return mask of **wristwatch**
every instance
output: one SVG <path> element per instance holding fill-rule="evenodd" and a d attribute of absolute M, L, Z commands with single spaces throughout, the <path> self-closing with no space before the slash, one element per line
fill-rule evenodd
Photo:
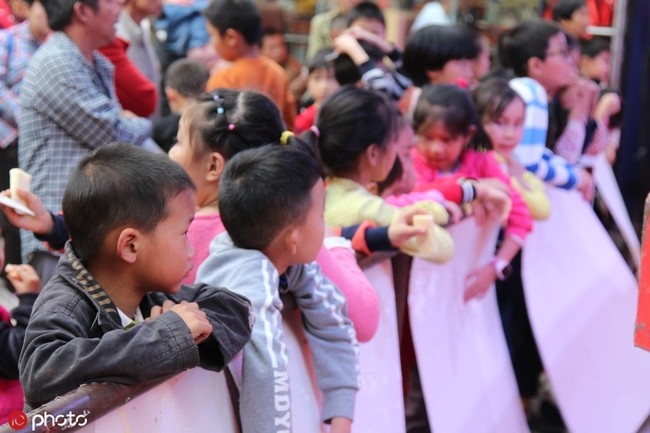
<path fill-rule="evenodd" d="M 495 257 L 491 262 L 496 274 L 497 278 L 502 281 L 507 279 L 512 273 L 512 266 L 507 260 L 501 259 Z"/>

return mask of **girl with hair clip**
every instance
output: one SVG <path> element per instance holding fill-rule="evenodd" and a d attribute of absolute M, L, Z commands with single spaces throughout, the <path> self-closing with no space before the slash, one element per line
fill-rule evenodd
<path fill-rule="evenodd" d="M 525 104 L 522 98 L 509 85 L 507 79 L 493 78 L 484 82 L 475 90 L 473 95 L 481 124 L 489 139 L 494 155 L 504 169 L 510 176 L 513 185 L 521 195 L 529 210 L 534 220 L 544 220 L 548 218 L 550 213 L 550 204 L 546 195 L 544 183 L 532 173 L 526 170 L 522 164 L 518 161 L 514 153 L 515 148 L 519 143 L 524 133 Z"/>
<path fill-rule="evenodd" d="M 483 82 L 474 92 L 474 99 L 482 126 L 486 132 L 497 160 L 510 176 L 514 188 L 520 193 L 534 220 L 543 220 L 548 218 L 550 213 L 550 203 L 547 196 L 544 183 L 532 173 L 528 171 L 517 160 L 513 151 L 520 141 L 524 130 L 525 106 L 524 102 L 514 89 L 510 87 L 507 80 L 496 78 Z M 512 275 L 505 281 L 496 280 L 497 297 L 501 319 L 522 401 L 526 414 L 530 416 L 531 400 L 538 392 L 539 375 L 542 370 L 542 363 L 528 315 L 521 272 L 522 268 L 522 250 L 512 258 Z"/>
<path fill-rule="evenodd" d="M 220 89 L 201 97 L 186 110 L 181 117 L 177 143 L 169 152 L 170 158 L 183 166 L 190 176 L 196 187 L 195 195 L 197 206 L 195 217 L 188 231 L 188 238 L 196 251 L 192 259 L 194 266 L 184 283 L 194 283 L 199 265 L 209 256 L 209 245 L 215 236 L 225 230 L 219 214 L 219 182 L 227 161 L 240 151 L 258 147 L 274 142 L 293 142 L 292 133 L 285 130 L 279 110 L 270 99 L 258 92 Z M 367 341 L 372 338 L 377 327 L 379 318 L 379 302 L 374 289 L 357 265 L 348 243 L 338 237 L 327 236 L 316 260 L 325 274 L 341 289 L 349 303 L 349 315 L 355 326 L 359 342 Z"/>
<path fill-rule="evenodd" d="M 429 85 L 424 87 L 415 109 L 413 122 L 417 138 L 412 154 L 417 180 L 416 185 L 424 185 L 442 177 L 461 174 L 484 182 L 487 178 L 495 186 L 501 183 L 509 193 L 512 203 L 505 226 L 505 237 L 493 260 L 476 269 L 467 276 L 464 300 L 483 297 L 491 285 L 498 279 L 505 279 L 509 272 L 510 263 L 522 246 L 528 233 L 532 230 L 532 218 L 519 192 L 513 187 L 509 177 L 500 166 L 492 152 L 485 150 L 489 148 L 489 141 L 481 125 L 473 102 L 468 92 L 453 85 Z M 481 215 L 477 213 L 477 218 L 481 221 Z"/>
<path fill-rule="evenodd" d="M 381 226 L 388 226 L 407 214 L 410 223 L 414 212 L 424 210 L 433 215 L 434 224 L 428 232 L 414 227 L 409 237 L 403 237 L 397 242 L 391 242 L 394 247 L 398 247 L 407 254 L 425 258 L 432 261 L 441 263 L 450 259 L 453 254 L 453 243 L 448 233 L 438 225 L 448 223 L 448 214 L 439 203 L 432 201 L 421 201 L 408 208 L 400 208 L 386 204 L 382 198 L 375 195 L 367 189 L 370 183 L 383 181 L 393 166 L 399 151 L 398 119 L 399 115 L 393 103 L 380 93 L 349 86 L 345 86 L 326 100 L 321 108 L 317 121 L 317 129 L 310 131 L 305 137 L 317 147 L 327 175 L 326 189 L 325 222 L 331 226 L 348 226 L 368 222 Z M 409 239 L 416 234 L 426 234 L 429 242 L 421 244 Z M 412 141 L 407 140 L 401 144 L 410 147 Z"/>

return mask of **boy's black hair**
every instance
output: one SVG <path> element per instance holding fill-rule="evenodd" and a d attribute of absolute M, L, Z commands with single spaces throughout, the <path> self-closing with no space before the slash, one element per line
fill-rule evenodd
<path fill-rule="evenodd" d="M 42 4 L 47 14 L 49 28 L 53 31 L 62 31 L 69 25 L 72 19 L 74 5 L 78 2 L 74 0 L 42 0 Z M 80 0 L 80 2 L 90 7 L 93 10 L 97 12 L 99 0 Z"/>
<path fill-rule="evenodd" d="M 150 234 L 169 213 L 168 204 L 171 199 L 186 190 L 194 190 L 194 185 L 184 169 L 178 164 L 172 161 L 164 154 L 156 154 L 133 145 L 118 143 L 102 147 L 81 161 L 69 179 L 64 193 L 62 205 L 65 220 L 75 252 L 83 260 L 89 262 L 99 254 L 106 238 L 111 231 L 120 227 L 131 226 Z"/>
<path fill-rule="evenodd" d="M 289 225 L 299 224 L 304 220 L 312 205 L 311 190 L 322 175 L 318 160 L 303 149 L 273 144 L 240 152 L 229 161 L 221 178 L 219 193 L 219 208 L 221 219 L 235 246 L 246 249 L 263 250 L 268 247 L 278 234 Z"/>
<path fill-rule="evenodd" d="M 334 68 L 333 60 L 335 57 L 335 51 L 331 48 L 322 48 L 314 54 L 314 56 L 307 62 L 308 73 L 311 74 L 315 71 L 321 69 L 325 69 Z"/>
<path fill-rule="evenodd" d="M 554 6 L 552 10 L 552 16 L 554 21 L 559 22 L 563 20 L 571 20 L 572 16 L 576 10 L 586 6 L 586 0 L 558 0 Z"/>
<path fill-rule="evenodd" d="M 201 62 L 187 58 L 183 58 L 175 61 L 169 66 L 165 74 L 165 85 L 170 88 L 176 91 L 185 97 L 195 98 L 199 96 L 204 92 L 206 84 L 209 78 L 210 73 L 207 67 Z"/>
<path fill-rule="evenodd" d="M 448 61 L 453 60 L 476 58 L 480 51 L 480 45 L 476 34 L 467 29 L 455 26 L 431 25 L 419 29 L 408 38 L 403 57 L 403 67 L 406 74 L 413 82 L 415 86 L 421 87 L 430 82 L 426 71 L 434 71 L 441 70 Z"/>
<path fill-rule="evenodd" d="M 580 40 L 580 45 L 581 55 L 583 55 L 593 59 L 603 52 L 611 52 L 610 46 L 606 39 L 599 37 L 593 37 L 592 39 L 586 40 Z"/>
<path fill-rule="evenodd" d="M 550 38 L 559 33 L 563 33 L 560 27 L 555 23 L 547 21 L 526 21 L 501 34 L 498 44 L 498 58 L 500 63 L 505 67 L 511 68 L 518 77 L 524 77 L 528 75 L 528 60 L 534 57 L 545 60 Z"/>
<path fill-rule="evenodd" d="M 320 157 L 329 175 L 340 175 L 354 171 L 357 166 L 359 156 L 369 147 L 374 144 L 383 150 L 389 145 L 390 140 L 394 139 L 398 131 L 398 122 L 399 116 L 395 103 L 382 93 L 370 90 L 358 88 L 352 85 L 346 85 L 327 98 L 323 103 L 319 111 L 316 121 L 316 125 L 319 131 L 318 137 L 313 131 L 307 131 L 303 136 L 311 144 L 318 148 Z"/>
<path fill-rule="evenodd" d="M 216 28 L 221 36 L 229 29 L 233 29 L 241 34 L 249 45 L 256 45 L 260 43 L 261 38 L 262 24 L 260 11 L 252 0 L 213 0 L 203 12 L 203 14 L 212 26 Z"/>
<path fill-rule="evenodd" d="M 229 89 L 218 89 L 213 92 L 201 95 L 196 102 L 189 107 L 184 114 L 184 118 L 189 122 L 190 140 L 193 144 L 199 141 L 206 151 L 218 152 L 227 160 L 234 156 L 238 152 L 267 144 L 274 141 L 279 140 L 285 128 L 279 109 L 269 98 L 259 92 L 251 91 L 241 91 Z"/>
<path fill-rule="evenodd" d="M 361 72 L 359 68 L 348 54 L 344 53 L 340 53 L 335 59 L 333 64 L 334 68 L 335 78 L 341 86 L 350 85 L 356 85 L 362 78 Z"/>
<path fill-rule="evenodd" d="M 383 13 L 379 7 L 375 3 L 368 1 L 363 1 L 349 11 L 346 16 L 347 20 L 347 26 L 349 27 L 353 25 L 354 21 L 362 18 L 379 21 L 385 28 L 385 19 Z"/>
<path fill-rule="evenodd" d="M 430 84 L 423 87 L 413 115 L 413 127 L 416 134 L 423 134 L 437 122 L 441 121 L 451 136 L 466 135 L 475 127 L 475 131 L 470 146 L 477 149 L 490 149 L 490 143 L 489 138 L 483 129 L 475 105 L 469 92 L 455 85 Z"/>

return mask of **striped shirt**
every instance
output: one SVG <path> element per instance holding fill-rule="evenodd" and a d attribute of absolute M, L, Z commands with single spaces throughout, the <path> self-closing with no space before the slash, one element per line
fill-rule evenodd
<path fill-rule="evenodd" d="M 524 100 L 526 107 L 524 135 L 515 150 L 515 157 L 529 170 L 545 182 L 564 189 L 573 189 L 577 187 L 579 182 L 578 168 L 561 157 L 556 155 L 546 147 L 546 136 L 548 128 L 548 102 L 546 92 L 542 86 L 534 79 L 525 77 L 510 80 L 510 85 Z"/>

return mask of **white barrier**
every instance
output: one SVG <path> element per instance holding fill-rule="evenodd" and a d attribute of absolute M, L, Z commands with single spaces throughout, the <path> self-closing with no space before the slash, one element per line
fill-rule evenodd
<path fill-rule="evenodd" d="M 360 368 L 361 372 L 360 389 L 356 401 L 355 417 L 352 429 L 354 433 L 405 433 L 405 421 L 401 369 L 394 287 L 390 260 L 386 260 L 363 271 L 377 292 L 381 304 L 379 325 L 377 331 L 372 340 L 365 343 L 360 344 Z"/>
<path fill-rule="evenodd" d="M 322 395 L 318 389 L 316 382 L 311 354 L 308 343 L 303 330 L 299 310 L 283 315 L 283 323 L 285 342 L 289 358 L 288 369 L 291 404 L 292 430 L 295 433 L 303 432 L 308 433 L 316 433 L 320 431 L 325 431 L 326 427 L 321 422 Z"/>
<path fill-rule="evenodd" d="M 638 270 L 640 263 L 640 244 L 639 239 L 633 226 L 626 208 L 612 168 L 606 159 L 604 153 L 602 153 L 592 160 L 594 177 L 595 183 L 602 198 L 616 224 L 620 231 L 630 253 L 632 259 Z"/>
<path fill-rule="evenodd" d="M 498 227 L 494 224 L 478 227 L 474 219 L 469 219 L 449 228 L 455 244 L 455 254 L 451 261 L 443 265 L 437 265 L 415 258 L 412 266 L 408 301 L 412 336 L 430 425 L 434 433 L 522 433 L 528 431 L 500 319 L 494 286 L 482 300 L 462 301 L 466 275 L 481 264 L 489 262 L 494 253 Z"/>
<path fill-rule="evenodd" d="M 537 223 L 523 250 L 522 273 L 530 320 L 543 362 L 565 422 L 572 433 L 635 433 L 650 412 L 650 359 L 647 353 L 633 346 L 633 337 L 637 292 L 635 279 L 592 210 L 576 193 L 549 187 L 548 194 L 552 208 L 550 220 Z"/>
<path fill-rule="evenodd" d="M 177 433 L 211 432 L 218 433 L 237 433 L 236 423 L 224 374 L 196 368 L 182 373 L 161 384 L 79 430 L 82 433 L 112 433 L 127 432 L 150 433 L 172 432 Z"/>

